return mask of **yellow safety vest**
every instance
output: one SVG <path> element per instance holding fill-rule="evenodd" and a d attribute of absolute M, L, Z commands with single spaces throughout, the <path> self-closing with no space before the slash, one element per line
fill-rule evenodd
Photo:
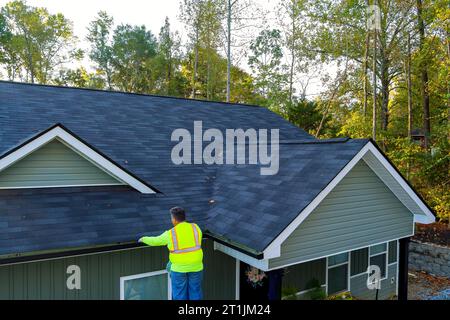
<path fill-rule="evenodd" d="M 202 233 L 198 225 L 193 223 L 181 222 L 169 231 L 170 234 L 168 247 L 169 249 L 169 257 L 171 264 L 171 270 L 177 272 L 197 272 L 203 270 L 203 254 L 201 246 L 202 237 Z"/>

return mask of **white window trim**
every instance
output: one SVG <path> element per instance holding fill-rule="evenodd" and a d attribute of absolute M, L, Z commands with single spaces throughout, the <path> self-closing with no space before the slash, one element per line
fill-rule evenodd
<path fill-rule="evenodd" d="M 413 214 L 414 218 L 414 222 L 427 223 L 431 223 L 435 221 L 435 217 L 425 204 L 398 173 L 395 168 L 391 165 L 370 140 L 357 154 L 338 174 L 316 197 L 308 206 L 303 209 L 300 213 L 269 245 L 263 252 L 264 254 L 264 259 L 275 258 L 281 256 L 281 245 L 315 209 L 323 200 L 364 156 L 368 152 L 372 153 L 384 167 L 402 187 L 419 207 L 422 211 L 422 214 Z"/>
<path fill-rule="evenodd" d="M 150 272 L 120 277 L 120 300 L 124 300 L 125 298 L 124 288 L 125 286 L 125 281 L 144 278 L 154 276 L 163 275 L 167 275 L 168 287 L 168 300 L 171 300 L 172 296 L 172 291 L 170 278 L 168 273 L 167 270 L 162 270 L 158 271 Z"/>
<path fill-rule="evenodd" d="M 38 136 L 6 156 L 0 159 L 0 172 L 22 159 L 46 144 L 55 139 L 59 140 L 88 160 L 115 178 L 124 183 L 145 194 L 152 194 L 156 192 L 151 188 L 128 173 L 108 159 L 101 155 L 90 147 L 71 134 L 62 127 L 58 125 L 57 126 Z M 40 188 L 34 186 L 28 188 Z M 54 186 L 57 187 L 68 187 L 66 186 Z M 17 189 L 15 188 L 4 188 L 7 189 Z"/>
<path fill-rule="evenodd" d="M 342 263 L 330 266 L 329 265 L 329 261 L 328 261 L 330 257 L 337 255 L 337 254 L 334 254 L 326 258 L 326 277 L 325 281 L 326 281 L 325 285 L 326 291 L 326 295 L 329 296 L 329 280 L 328 273 L 329 269 L 331 269 L 342 266 L 347 265 L 347 280 L 346 278 L 347 287 L 344 289 L 338 292 L 332 294 L 334 295 L 341 294 L 339 293 L 350 291 L 350 270 L 351 266 L 350 262 L 351 256 L 351 251 L 346 251 L 338 254 L 346 253 L 347 253 L 347 261 Z"/>
<path fill-rule="evenodd" d="M 369 248 L 368 261 L 368 266 L 372 265 L 371 264 L 370 261 L 372 257 L 375 257 L 381 255 L 385 255 L 385 277 L 380 279 L 380 282 L 387 279 L 388 277 L 388 252 L 389 242 L 384 242 L 386 245 L 386 250 L 375 254 L 371 254 L 370 249 L 371 245 Z"/>

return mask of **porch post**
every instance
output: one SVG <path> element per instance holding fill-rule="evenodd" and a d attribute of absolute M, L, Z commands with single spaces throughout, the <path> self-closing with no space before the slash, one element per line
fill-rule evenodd
<path fill-rule="evenodd" d="M 405 301 L 408 299 L 408 266 L 409 248 L 409 244 L 410 238 L 404 238 L 399 240 L 399 261 L 398 294 L 398 300 Z"/>
<path fill-rule="evenodd" d="M 268 299 L 271 301 L 277 300 L 281 300 L 282 294 L 282 278 L 284 273 L 283 269 L 279 269 L 270 271 L 267 272 L 269 284 L 268 297 Z"/>

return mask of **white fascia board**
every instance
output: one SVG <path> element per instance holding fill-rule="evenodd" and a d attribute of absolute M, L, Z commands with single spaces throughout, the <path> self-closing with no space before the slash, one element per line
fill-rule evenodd
<path fill-rule="evenodd" d="M 155 193 L 155 191 L 128 173 L 81 141 L 59 126 L 57 126 L 52 129 L 37 137 L 6 156 L 0 160 L 0 172 L 17 162 L 49 142 L 55 139 L 59 139 L 75 151 L 117 179 L 132 187 L 142 193 L 147 194 Z"/>
<path fill-rule="evenodd" d="M 222 252 L 228 255 L 246 263 L 263 271 L 268 271 L 269 267 L 268 260 L 264 259 L 265 260 L 259 260 L 253 257 L 247 255 L 241 252 L 231 248 L 227 246 L 214 241 L 214 250 L 217 250 Z"/>
<path fill-rule="evenodd" d="M 263 252 L 265 260 L 278 257 L 281 255 L 281 245 L 313 211 L 336 186 L 364 156 L 368 152 L 372 152 L 373 154 L 383 165 L 390 173 L 394 178 L 405 190 L 408 194 L 419 206 L 422 210 L 424 214 L 414 214 L 414 222 L 430 223 L 435 221 L 435 217 L 429 209 L 411 188 L 373 144 L 370 140 L 324 189 L 318 194 L 308 206 L 304 208 L 301 212 L 280 234 Z"/>

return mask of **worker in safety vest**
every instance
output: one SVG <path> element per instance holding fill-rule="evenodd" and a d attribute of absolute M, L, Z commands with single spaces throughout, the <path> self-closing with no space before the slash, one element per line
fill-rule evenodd
<path fill-rule="evenodd" d="M 145 236 L 137 240 L 141 243 L 151 246 L 167 246 L 169 250 L 169 257 L 168 270 L 170 273 L 173 300 L 202 300 L 202 292 L 203 254 L 201 246 L 202 236 L 202 232 L 196 223 L 187 223 L 184 209 L 179 207 L 175 207 L 170 210 L 173 228 L 156 237 L 149 237 Z"/>

